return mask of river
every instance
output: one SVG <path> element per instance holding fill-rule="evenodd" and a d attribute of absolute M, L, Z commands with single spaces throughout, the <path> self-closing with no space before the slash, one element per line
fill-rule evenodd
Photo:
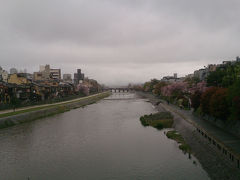
<path fill-rule="evenodd" d="M 164 180 L 202 180 L 209 179 L 208 175 L 202 168 L 200 164 L 194 156 L 190 159 L 179 150 L 176 142 L 167 138 L 163 130 L 160 131 L 150 127 L 143 127 L 138 119 L 142 115 L 156 112 L 155 108 L 145 99 L 138 98 L 135 94 L 121 93 L 116 93 L 109 97 L 94 104 L 50 117 L 19 125 L 11 128 L 0 130 L 0 180 L 82 180 L 89 179 L 104 180 L 121 179 L 125 180 L 146 179 L 153 180 L 157 179 Z"/>

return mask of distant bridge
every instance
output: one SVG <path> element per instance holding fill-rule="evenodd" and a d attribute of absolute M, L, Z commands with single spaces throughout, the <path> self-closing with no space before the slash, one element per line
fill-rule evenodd
<path fill-rule="evenodd" d="M 132 92 L 135 90 L 132 88 L 125 87 L 127 88 L 107 88 L 106 90 L 116 93 L 121 93 L 122 92 L 123 93 Z"/>

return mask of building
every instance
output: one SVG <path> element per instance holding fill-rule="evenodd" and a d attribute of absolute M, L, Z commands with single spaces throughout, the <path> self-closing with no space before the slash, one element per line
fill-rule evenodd
<path fill-rule="evenodd" d="M 47 66 L 41 65 L 40 64 L 39 71 L 40 72 L 41 72 L 45 71 L 45 67 Z M 50 68 L 50 67 L 49 66 L 49 68 Z"/>
<path fill-rule="evenodd" d="M 77 69 L 77 73 L 74 73 L 74 84 L 76 85 L 80 83 L 80 82 L 84 80 L 84 75 L 85 74 L 81 73 L 81 69 Z"/>
<path fill-rule="evenodd" d="M 43 75 L 43 73 L 41 72 L 34 72 L 33 77 L 34 82 L 35 81 L 39 81 L 44 80 Z"/>
<path fill-rule="evenodd" d="M 27 73 L 20 73 L 16 74 L 10 74 L 9 78 L 8 79 L 8 83 L 20 85 L 25 84 L 30 84 L 32 82 Z"/>
<path fill-rule="evenodd" d="M 51 79 L 60 80 L 61 78 L 61 69 L 50 69 L 50 77 Z"/>
<path fill-rule="evenodd" d="M 45 65 L 45 67 L 43 71 L 41 71 L 39 72 L 42 72 L 43 76 L 44 81 L 46 79 L 50 79 L 50 73 L 51 75 L 50 69 L 50 65 Z M 41 66 L 40 69 L 41 70 Z"/>
<path fill-rule="evenodd" d="M 50 65 L 48 65 L 42 66 L 41 64 L 39 71 L 40 72 L 34 72 L 33 78 L 35 81 L 48 80 L 50 79 Z"/>
<path fill-rule="evenodd" d="M 70 82 L 71 84 L 72 80 L 72 75 L 70 74 L 63 74 L 63 81 L 66 82 Z"/>
<path fill-rule="evenodd" d="M 237 63 L 238 62 L 240 62 L 240 59 L 238 55 L 236 58 Z"/>
<path fill-rule="evenodd" d="M 215 64 L 209 64 L 208 67 L 208 71 L 211 72 L 216 71 L 217 67 L 217 65 Z"/>
<path fill-rule="evenodd" d="M 223 61 L 222 64 L 224 65 L 231 64 L 232 61 Z"/>
<path fill-rule="evenodd" d="M 11 68 L 10 70 L 10 74 L 17 74 L 18 72 L 16 68 Z"/>
<path fill-rule="evenodd" d="M 194 76 L 194 74 L 189 74 L 185 76 L 185 80 L 187 78 L 193 78 Z"/>
<path fill-rule="evenodd" d="M 198 78 L 201 82 L 202 81 L 205 80 L 209 73 L 209 71 L 206 67 L 205 69 L 201 69 L 194 71 L 194 77 Z"/>
<path fill-rule="evenodd" d="M 173 83 L 174 82 L 176 82 L 180 80 L 181 79 L 177 78 L 177 73 L 174 73 L 173 76 L 164 76 L 161 80 L 161 81 Z"/>
<path fill-rule="evenodd" d="M 41 65 L 39 69 L 39 72 L 34 72 L 33 78 L 35 81 L 48 80 L 52 79 L 56 80 L 60 80 L 61 78 L 61 69 L 52 69 L 51 70 L 50 65 L 41 66 L 43 65 Z"/>
<path fill-rule="evenodd" d="M 0 65 L 0 81 L 7 82 L 8 78 L 8 73 L 5 69 L 4 71 Z"/>
<path fill-rule="evenodd" d="M 0 104 L 3 103 L 10 103 L 10 97 L 8 93 L 8 87 L 7 83 L 3 82 L 0 82 Z"/>

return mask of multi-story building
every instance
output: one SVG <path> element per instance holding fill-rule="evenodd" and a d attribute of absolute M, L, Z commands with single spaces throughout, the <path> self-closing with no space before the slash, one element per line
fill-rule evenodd
<path fill-rule="evenodd" d="M 50 65 L 46 65 L 44 66 L 40 66 L 39 72 L 34 72 L 33 78 L 35 81 L 48 80 L 50 79 Z"/>
<path fill-rule="evenodd" d="M 11 68 L 10 70 L 10 74 L 17 74 L 18 72 L 16 68 Z"/>
<path fill-rule="evenodd" d="M 77 73 L 74 73 L 74 84 L 76 85 L 80 83 L 80 82 L 84 80 L 84 75 L 85 74 L 81 73 L 81 69 L 77 69 Z"/>
<path fill-rule="evenodd" d="M 2 67 L 0 67 L 0 81 L 7 82 L 8 78 L 8 72 L 7 71 L 2 69 Z"/>
<path fill-rule="evenodd" d="M 26 73 L 19 73 L 17 74 L 10 74 L 9 78 L 8 79 L 8 83 L 13 84 L 21 85 L 22 84 L 27 84 L 31 83 L 31 81 L 30 76 Z"/>
<path fill-rule="evenodd" d="M 63 74 L 63 81 L 66 82 L 72 83 L 72 75 L 70 74 Z"/>
<path fill-rule="evenodd" d="M 39 72 L 41 72 L 45 71 L 46 68 L 44 68 L 48 65 L 43 66 L 45 65 L 40 65 L 39 68 Z M 50 70 L 50 65 L 49 68 Z"/>
<path fill-rule="evenodd" d="M 238 55 L 236 58 L 237 63 L 238 62 L 240 62 L 240 59 Z"/>
<path fill-rule="evenodd" d="M 61 69 L 50 69 L 50 77 L 51 79 L 60 80 L 61 78 Z"/>
<path fill-rule="evenodd" d="M 51 70 L 50 65 L 46 65 L 44 66 L 40 66 L 40 68 L 39 72 L 34 72 L 34 77 L 32 78 L 36 81 L 47 80 L 53 79 L 56 80 L 60 80 L 61 78 L 61 69 L 52 69 Z"/>
<path fill-rule="evenodd" d="M 205 80 L 209 73 L 208 69 L 206 67 L 205 69 L 201 69 L 194 71 L 194 77 L 200 78 L 198 79 L 201 81 Z"/>
<path fill-rule="evenodd" d="M 33 80 L 36 81 L 40 81 L 44 79 L 43 77 L 43 73 L 41 72 L 34 72 L 33 76 Z"/>

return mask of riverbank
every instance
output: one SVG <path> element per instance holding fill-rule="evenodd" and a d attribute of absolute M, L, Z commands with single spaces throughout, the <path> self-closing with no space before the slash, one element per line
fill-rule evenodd
<path fill-rule="evenodd" d="M 191 150 L 195 157 L 198 159 L 202 166 L 209 175 L 211 179 L 216 180 L 231 180 L 240 179 L 240 176 L 238 171 L 234 168 L 222 157 L 205 141 L 201 138 L 197 132 L 195 127 L 181 116 L 175 112 L 171 112 L 174 117 L 174 123 L 173 127 L 182 135 L 186 142 L 191 148 Z M 144 98 L 146 98 L 155 106 L 158 111 L 165 111 L 165 110 L 164 106 L 160 103 L 160 99 L 159 99 L 152 95 L 147 93 L 137 92 L 138 95 Z"/>
<path fill-rule="evenodd" d="M 12 126 L 23 123 L 32 121 L 38 119 L 50 116 L 68 111 L 72 109 L 74 109 L 88 105 L 96 102 L 101 99 L 105 98 L 111 94 L 110 92 L 103 92 L 105 93 L 100 93 L 98 94 L 80 98 L 69 101 L 47 105 L 38 106 L 38 107 L 27 108 L 22 110 L 18 110 L 14 112 L 9 112 L 1 114 L 0 115 L 0 129 Z"/>

